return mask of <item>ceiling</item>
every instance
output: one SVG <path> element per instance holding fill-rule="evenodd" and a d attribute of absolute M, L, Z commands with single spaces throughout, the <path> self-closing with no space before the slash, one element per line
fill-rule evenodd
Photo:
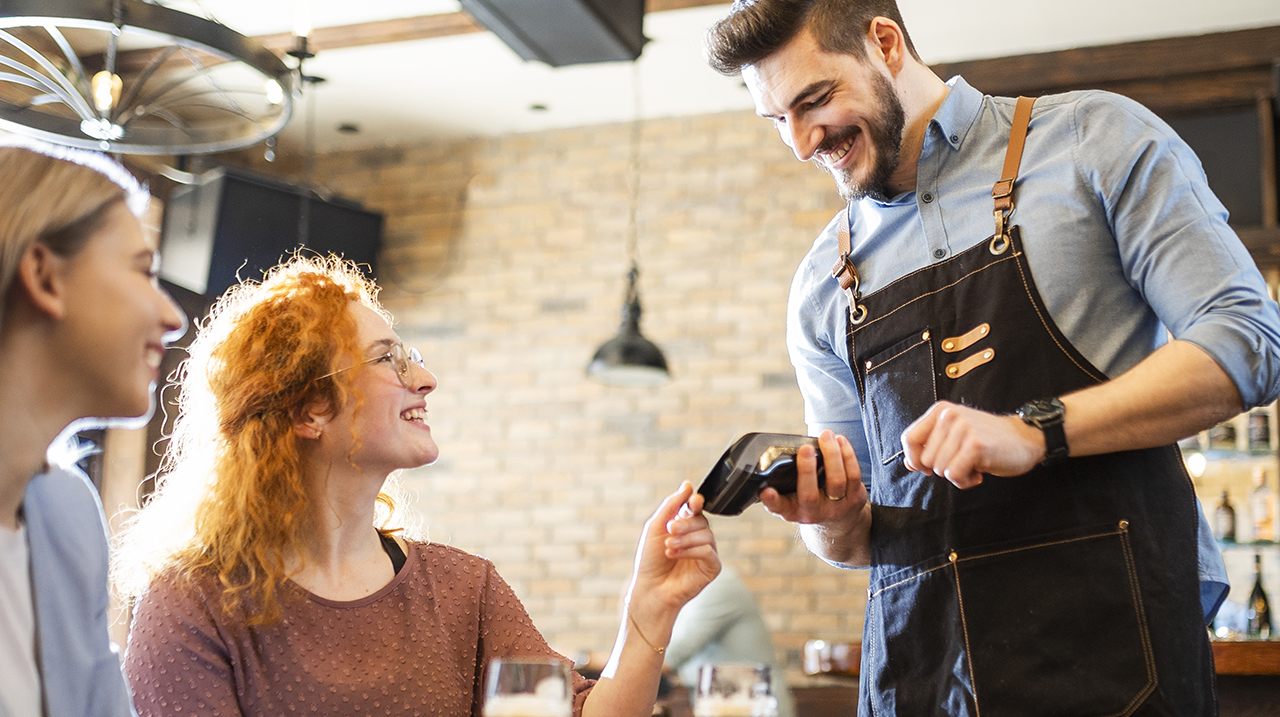
<path fill-rule="evenodd" d="M 648 13 L 644 30 L 650 41 L 637 63 L 606 63 L 554 69 L 537 62 L 524 62 L 495 36 L 484 31 L 326 50 L 317 38 L 318 55 L 307 63 L 306 73 L 325 77 L 328 81 L 309 90 L 281 142 L 300 143 L 309 110 L 314 110 L 316 149 L 323 150 L 416 142 L 476 135 L 494 135 L 622 121 L 635 116 L 633 79 L 639 77 L 641 114 L 647 118 L 751 109 L 750 98 L 738 79 L 722 77 L 707 67 L 701 56 L 701 33 L 728 10 L 728 3 Z M 1280 25 L 1280 2 L 1273 0 L 1080 0 L 1069 2 L 1041 0 L 899 0 L 904 20 L 923 59 L 928 63 L 986 58 L 1120 42 Z M 455 0 L 168 0 L 160 3 L 217 20 L 246 35 L 266 36 L 292 32 L 298 2 L 306 2 L 315 29 L 458 12 Z M 339 132 L 341 124 L 355 125 L 358 133 Z M 699 5 L 698 0 L 687 0 L 666 5 Z"/>

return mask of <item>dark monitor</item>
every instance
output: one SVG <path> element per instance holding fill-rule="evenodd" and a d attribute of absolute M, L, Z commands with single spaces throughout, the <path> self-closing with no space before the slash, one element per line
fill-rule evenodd
<path fill-rule="evenodd" d="M 1257 226 L 1263 223 L 1262 147 L 1257 110 L 1252 107 L 1239 110 L 1219 111 L 1169 118 L 1168 123 L 1196 153 L 1202 164 L 1210 187 L 1228 210 L 1230 223 L 1234 226 Z"/>
<path fill-rule="evenodd" d="M 323 198 L 303 188 L 241 170 L 222 168 L 203 174 L 198 182 L 175 190 L 166 205 L 161 245 L 163 278 L 198 294 L 214 298 L 242 279 L 261 279 L 265 271 L 279 263 L 284 256 L 301 247 L 323 254 L 335 253 L 362 265 L 369 277 L 375 276 L 383 219 L 381 214 L 365 210 L 356 203 L 334 197 Z"/>

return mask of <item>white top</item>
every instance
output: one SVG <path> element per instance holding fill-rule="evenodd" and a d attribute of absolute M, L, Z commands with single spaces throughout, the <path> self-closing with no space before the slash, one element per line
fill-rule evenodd
<path fill-rule="evenodd" d="M 0 525 L 0 653 L 3 657 L 0 661 L 0 717 L 38 717 L 43 714 L 41 689 L 35 650 L 35 618 L 25 523 L 20 523 L 17 532 Z"/>

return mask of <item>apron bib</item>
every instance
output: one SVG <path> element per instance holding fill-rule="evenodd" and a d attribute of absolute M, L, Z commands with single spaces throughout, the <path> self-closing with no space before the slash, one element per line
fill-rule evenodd
<path fill-rule="evenodd" d="M 1211 655 L 1199 601 L 1194 493 L 1177 449 L 1170 446 L 1065 460 L 1014 478 L 985 477 L 983 484 L 963 492 L 942 478 L 905 469 L 901 432 L 939 399 L 1007 415 L 1031 399 L 1060 396 L 1107 380 L 1065 337 L 1048 314 L 1029 270 L 1019 228 L 1005 223 L 1012 206 L 1012 190 L 1031 102 L 1021 99 L 1004 174 L 996 189 L 997 234 L 971 249 L 906 276 L 865 297 L 858 292 L 856 269 L 849 258 L 847 214 L 841 216 L 843 285 L 850 297 L 849 347 L 871 454 L 861 458 L 872 505 L 870 584 L 863 642 L 859 714 L 1072 717 L 1091 715 L 1210 715 L 1216 713 Z"/>

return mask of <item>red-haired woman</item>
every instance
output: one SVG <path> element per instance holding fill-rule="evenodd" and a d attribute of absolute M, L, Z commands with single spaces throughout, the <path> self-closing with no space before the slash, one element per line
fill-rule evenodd
<path fill-rule="evenodd" d="M 127 717 L 131 712 L 128 692 L 108 636 L 107 543 L 101 506 L 91 483 L 75 469 L 51 466 L 50 447 L 69 426 L 85 427 L 87 419 L 147 416 L 166 339 L 183 327 L 182 315 L 158 284 L 156 238 L 143 232 L 139 219 L 149 197 L 126 171 L 103 155 L 8 139 L 0 144 L 0 715 L 103 716 Z"/>
<path fill-rule="evenodd" d="M 488 561 L 453 548 L 404 538 L 396 529 L 396 470 L 429 464 L 439 455 L 426 420 L 426 397 L 437 385 L 416 350 L 404 348 L 374 296 L 376 290 L 349 263 L 295 257 L 261 283 L 238 286 L 218 303 L 193 344 L 182 380 L 181 411 L 158 492 L 125 534 L 116 575 L 126 594 L 138 599 L 125 663 L 139 714 L 312 715 L 479 715 L 480 676 L 490 657 L 557 655 L 546 645 L 513 592 Z M 648 717 L 654 703 L 665 646 L 678 610 L 717 574 L 720 562 L 698 498 L 687 483 L 667 498 L 644 528 L 623 623 L 606 678 L 592 685 L 576 677 L 575 716 Z"/>

